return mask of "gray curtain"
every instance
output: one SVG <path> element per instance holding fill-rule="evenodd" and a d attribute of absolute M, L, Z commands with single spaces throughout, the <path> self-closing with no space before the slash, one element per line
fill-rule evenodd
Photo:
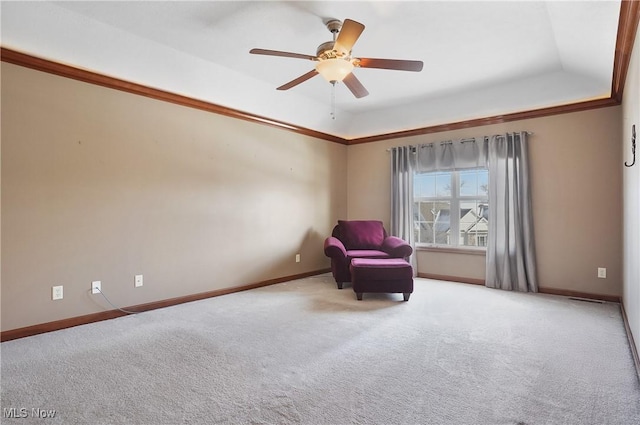
<path fill-rule="evenodd" d="M 415 148 L 412 146 L 400 146 L 391 149 L 391 209 L 390 234 L 401 238 L 410 244 L 415 252 L 415 247 L 413 223 L 413 177 L 415 161 Z M 417 271 L 415 253 L 408 259 L 413 268 L 415 275 Z"/>
<path fill-rule="evenodd" d="M 526 292 L 538 292 L 536 273 L 530 186 L 528 171 L 527 132 L 493 136 L 488 146 L 489 194 L 490 211 L 489 216 L 489 230 L 486 260 L 486 287 Z"/>
<path fill-rule="evenodd" d="M 473 138 L 468 140 L 441 142 L 432 143 L 421 145 L 417 148 L 416 172 L 419 173 L 439 171 L 448 171 L 477 168 L 486 166 L 487 151 L 487 141 L 477 142 Z"/>

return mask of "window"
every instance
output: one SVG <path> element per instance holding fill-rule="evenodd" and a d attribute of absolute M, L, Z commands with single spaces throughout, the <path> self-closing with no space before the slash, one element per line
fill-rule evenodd
<path fill-rule="evenodd" d="M 418 245 L 430 245 L 486 247 L 487 243 L 489 206 L 488 201 L 488 171 L 485 167 L 477 169 L 454 171 L 442 171 L 414 174 L 414 231 L 415 240 Z"/>

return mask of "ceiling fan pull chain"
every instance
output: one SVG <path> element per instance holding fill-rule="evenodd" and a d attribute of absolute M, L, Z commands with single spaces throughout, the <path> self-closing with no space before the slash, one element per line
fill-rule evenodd
<path fill-rule="evenodd" d="M 332 86 L 331 97 L 331 113 L 330 113 L 332 120 L 335 120 L 336 119 L 335 108 L 335 89 L 336 83 L 337 82 L 333 81 L 331 82 Z"/>

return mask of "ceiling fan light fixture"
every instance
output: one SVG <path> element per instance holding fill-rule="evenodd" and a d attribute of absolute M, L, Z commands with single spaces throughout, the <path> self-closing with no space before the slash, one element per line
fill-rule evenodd
<path fill-rule="evenodd" d="M 331 58 L 329 59 L 322 60 L 315 66 L 318 73 L 329 82 L 342 81 L 346 76 L 352 72 L 354 65 L 348 60 L 341 58 Z"/>

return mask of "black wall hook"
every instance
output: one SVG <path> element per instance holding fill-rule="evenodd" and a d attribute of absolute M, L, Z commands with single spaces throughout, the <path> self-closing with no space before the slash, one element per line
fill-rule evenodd
<path fill-rule="evenodd" d="M 631 167 L 635 164 L 636 160 L 636 138 L 635 123 L 632 127 L 632 142 L 631 140 L 632 146 L 632 150 L 633 160 L 631 164 L 629 164 L 625 161 L 624 165 L 627 167 Z"/>

